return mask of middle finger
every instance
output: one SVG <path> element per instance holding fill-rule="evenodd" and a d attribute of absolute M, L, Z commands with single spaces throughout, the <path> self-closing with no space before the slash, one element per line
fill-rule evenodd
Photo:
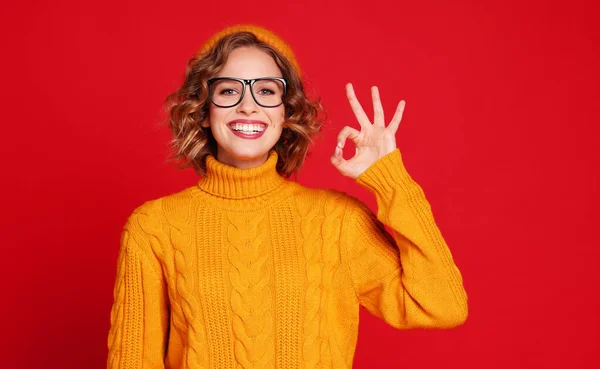
<path fill-rule="evenodd" d="M 346 86 L 346 91 L 348 100 L 355 115 L 361 127 L 366 128 L 370 126 L 371 124 L 368 118 L 361 105 L 356 97 L 352 84 L 348 83 Z"/>

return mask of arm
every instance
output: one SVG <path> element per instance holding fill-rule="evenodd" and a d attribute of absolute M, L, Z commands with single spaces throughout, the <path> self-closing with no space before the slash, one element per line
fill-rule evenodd
<path fill-rule="evenodd" d="M 165 283 L 157 260 L 152 257 L 147 241 L 138 223 L 134 212 L 125 225 L 121 237 L 119 254 L 117 264 L 117 273 L 114 288 L 114 300 L 110 316 L 111 324 L 108 339 L 108 352 L 107 369 L 121 369 L 164 368 L 164 361 L 168 336 L 169 316 L 168 300 Z"/>
<path fill-rule="evenodd" d="M 359 200 L 352 198 L 344 220 L 344 229 L 342 235 L 342 250 L 346 259 L 359 303 L 371 313 L 398 329 L 419 328 L 452 328 L 465 322 L 468 313 L 467 298 L 460 271 L 454 263 L 451 253 L 434 221 L 429 204 L 420 186 L 410 177 L 403 164 L 400 151 L 396 149 L 378 160 L 357 178 L 356 182 L 376 195 L 378 207 L 377 217 Z M 383 222 L 393 230 L 393 237 L 385 230 Z"/>

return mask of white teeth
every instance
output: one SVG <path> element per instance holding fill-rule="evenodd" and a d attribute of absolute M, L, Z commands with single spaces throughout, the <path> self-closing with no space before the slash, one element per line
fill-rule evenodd
<path fill-rule="evenodd" d="M 234 123 L 230 125 L 233 130 L 238 131 L 249 134 L 261 132 L 265 129 L 262 125 L 256 124 L 255 124 Z"/>

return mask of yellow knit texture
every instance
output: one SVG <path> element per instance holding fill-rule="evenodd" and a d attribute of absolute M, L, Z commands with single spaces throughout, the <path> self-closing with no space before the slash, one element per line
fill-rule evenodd
<path fill-rule="evenodd" d="M 292 64 L 299 76 L 301 76 L 301 70 L 294 53 L 289 45 L 282 39 L 272 31 L 257 25 L 245 24 L 241 24 L 228 27 L 216 33 L 204 43 L 200 49 L 199 53 L 203 54 L 213 48 L 220 39 L 231 34 L 244 31 L 253 33 L 259 40 L 271 46 L 279 52 Z"/>
<path fill-rule="evenodd" d="M 252 368 L 351 368 L 356 347 L 360 306 L 397 329 L 426 328 L 451 329 L 464 323 L 468 313 L 467 297 L 460 272 L 434 220 L 430 206 L 421 188 L 406 172 L 399 149 L 378 160 L 356 179 L 356 183 L 370 190 L 378 200 L 377 216 L 356 198 L 337 190 L 308 188 L 279 176 L 276 170 L 277 153 L 271 150 L 268 160 L 259 167 L 243 170 L 224 165 L 210 155 L 207 160 L 207 175 L 196 184 L 179 192 L 146 202 L 134 210 L 124 226 L 118 259 L 108 344 L 108 369 L 177 368 L 195 369 Z M 392 229 L 392 235 L 385 230 L 384 223 Z"/>

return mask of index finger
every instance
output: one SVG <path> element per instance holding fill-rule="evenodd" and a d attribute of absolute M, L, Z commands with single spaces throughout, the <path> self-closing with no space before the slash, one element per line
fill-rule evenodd
<path fill-rule="evenodd" d="M 346 86 L 346 94 L 352 109 L 360 125 L 364 128 L 369 127 L 371 123 L 368 118 L 361 105 L 356 97 L 352 84 L 348 83 Z"/>

